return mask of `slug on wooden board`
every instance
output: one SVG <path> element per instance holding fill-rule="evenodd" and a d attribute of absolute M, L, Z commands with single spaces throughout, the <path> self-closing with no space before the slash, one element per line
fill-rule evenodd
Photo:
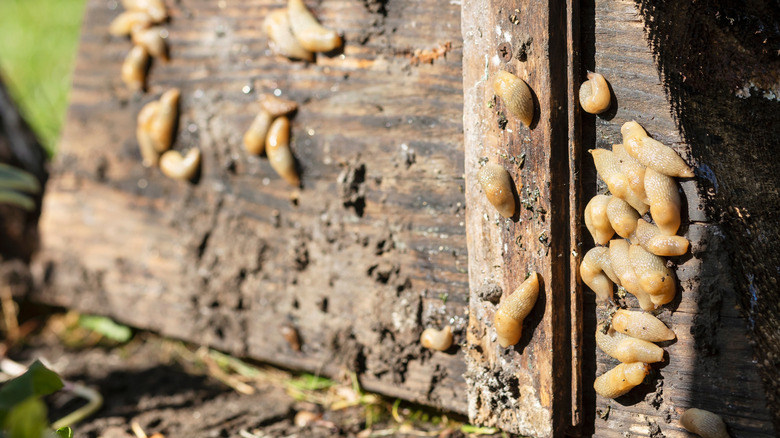
<path fill-rule="evenodd" d="M 290 123 L 288 118 L 284 116 L 280 116 L 274 120 L 269 128 L 266 140 L 266 152 L 269 162 L 274 170 L 284 179 L 290 184 L 294 186 L 300 186 L 300 179 L 295 166 L 295 160 L 289 145 L 290 131 Z"/>
<path fill-rule="evenodd" d="M 149 132 L 156 150 L 160 153 L 167 151 L 171 147 L 173 136 L 173 128 L 175 127 L 179 112 L 178 107 L 181 91 L 177 88 L 173 88 L 162 94 L 159 100 L 156 113 L 150 123 Z"/>
<path fill-rule="evenodd" d="M 584 218 L 586 226 L 591 235 L 596 243 L 600 245 L 606 245 L 615 233 L 607 215 L 607 208 L 612 196 L 604 195 L 596 195 L 587 204 L 584 211 Z"/>
<path fill-rule="evenodd" d="M 328 52 L 342 46 L 342 38 L 336 31 L 323 27 L 301 0 L 289 0 L 287 9 L 291 28 L 293 33 L 302 47 L 311 52 Z"/>
<path fill-rule="evenodd" d="M 627 153 L 648 168 L 669 176 L 676 177 L 691 177 L 695 176 L 692 170 L 673 149 L 649 137 L 644 129 L 636 121 L 631 121 L 625 123 L 621 128 L 621 132 L 623 136 L 623 145 Z"/>
<path fill-rule="evenodd" d="M 607 185 L 612 195 L 622 198 L 626 197 L 629 185 L 628 180 L 621 170 L 619 164 L 612 151 L 604 149 L 592 149 L 588 151 L 593 157 L 594 162 L 598 175 Z"/>
<path fill-rule="evenodd" d="M 522 335 L 522 327 L 523 321 L 532 310 L 537 300 L 539 291 L 539 282 L 537 272 L 532 272 L 528 278 L 510 295 L 505 298 L 500 304 L 494 316 L 494 324 L 496 331 L 499 344 L 505 348 L 515 344 L 519 341 Z"/>
<path fill-rule="evenodd" d="M 679 228 L 681 221 L 680 215 L 681 207 L 681 202 L 676 183 L 673 178 L 648 168 L 645 174 L 645 188 L 650 205 L 650 213 L 657 226 L 663 234 L 670 235 L 675 235 Z"/>
<path fill-rule="evenodd" d="M 121 67 L 121 78 L 131 91 L 140 91 L 145 88 L 146 72 L 149 60 L 149 55 L 147 49 L 141 46 L 134 46 L 125 58 Z"/>
<path fill-rule="evenodd" d="M 510 113 L 519 118 L 526 127 L 530 127 L 533 120 L 534 105 L 532 93 L 526 82 L 514 75 L 506 71 L 500 70 L 495 75 L 493 82 L 493 88 L 496 95 L 499 96 Z"/>
<path fill-rule="evenodd" d="M 287 342 L 290 346 L 293 351 L 300 352 L 301 350 L 301 344 L 300 337 L 298 333 L 297 329 L 290 324 L 285 324 L 280 327 L 280 331 L 283 337 Z"/>
<path fill-rule="evenodd" d="M 680 424 L 687 430 L 693 433 L 697 434 L 703 438 L 730 438 L 725 424 L 720 416 L 709 411 L 695 408 L 690 408 L 683 413 L 680 418 Z"/>
<path fill-rule="evenodd" d="M 422 332 L 420 340 L 422 346 L 426 348 L 441 351 L 446 351 L 452 345 L 453 337 L 451 328 L 449 325 L 440 330 L 433 328 L 427 328 Z"/>
<path fill-rule="evenodd" d="M 657 226 L 649 223 L 643 219 L 639 218 L 636 224 L 636 229 L 635 236 L 639 244 L 647 251 L 658 256 L 681 256 L 687 252 L 689 245 L 689 241 L 685 237 L 674 235 L 669 235 L 663 234 Z"/>
<path fill-rule="evenodd" d="M 264 32 L 269 36 L 269 47 L 277 54 L 290 58 L 310 61 L 314 61 L 314 54 L 304 48 L 292 32 L 290 25 L 290 20 L 286 9 L 280 9 L 269 12 L 263 23 Z"/>
<path fill-rule="evenodd" d="M 602 302 L 611 301 L 613 296 L 613 283 L 619 283 L 619 278 L 612 267 L 608 252 L 608 248 L 604 247 L 594 247 L 586 253 L 580 265 L 580 274 L 583 281 L 588 286 L 595 292 L 598 302 Z"/>
<path fill-rule="evenodd" d="M 661 362 L 663 359 L 664 350 L 660 347 L 650 342 L 640 339 L 632 337 L 614 330 L 609 330 L 605 334 L 601 327 L 597 327 L 595 338 L 596 343 L 601 350 L 608 355 L 624 363 L 640 362 L 649 363 Z"/>
<path fill-rule="evenodd" d="M 265 94 L 260 100 L 260 104 L 262 109 L 268 112 L 271 116 L 276 117 L 289 114 L 297 110 L 297 103 L 294 101 L 275 96 L 271 94 Z"/>
<path fill-rule="evenodd" d="M 182 156 L 180 152 L 173 150 L 166 151 L 160 158 L 159 162 L 159 166 L 162 173 L 170 178 L 186 181 L 192 180 L 197 175 L 200 165 L 201 154 L 199 148 L 193 148 L 188 151 L 186 155 Z"/>
<path fill-rule="evenodd" d="M 167 61 L 169 59 L 167 46 L 162 34 L 163 29 L 156 26 L 142 29 L 135 29 L 132 33 L 132 41 L 134 45 L 139 45 L 145 47 L 150 55 Z"/>
<path fill-rule="evenodd" d="M 639 284 L 642 289 L 650 295 L 650 299 L 656 307 L 671 302 L 675 295 L 676 287 L 673 272 L 666 266 L 666 262 L 663 258 L 650 253 L 636 243 L 629 247 L 629 259 L 639 280 Z"/>
<path fill-rule="evenodd" d="M 644 179 L 646 167 L 628 154 L 622 144 L 613 144 L 612 150 L 615 157 L 618 161 L 618 165 L 621 171 L 626 177 L 629 184 L 629 191 L 633 193 L 627 197 L 627 201 L 643 216 L 649 209 L 649 202 L 647 198 L 644 186 Z"/>
<path fill-rule="evenodd" d="M 579 90 L 579 97 L 582 108 L 587 112 L 593 114 L 598 114 L 602 113 L 608 109 L 610 105 L 611 95 L 606 79 L 600 73 L 588 72 L 587 75 L 588 80 L 583 82 Z"/>
<path fill-rule="evenodd" d="M 624 238 L 631 239 L 636 229 L 637 221 L 640 215 L 633 207 L 623 200 L 617 197 L 612 197 L 608 204 L 606 213 L 610 224 L 617 234 Z"/>
<path fill-rule="evenodd" d="M 167 18 L 168 14 L 163 0 L 122 0 L 122 4 L 125 9 L 131 11 L 143 11 L 150 15 L 155 22 L 162 22 Z"/>
<path fill-rule="evenodd" d="M 635 338 L 641 339 L 652 342 L 659 342 L 671 340 L 675 338 L 675 333 L 656 317 L 649 313 L 618 309 L 613 316 L 611 322 L 611 327 L 618 332 L 624 333 Z"/>
<path fill-rule="evenodd" d="M 110 24 L 109 29 L 109 33 L 114 36 L 124 36 L 129 35 L 134 31 L 145 29 L 151 26 L 153 22 L 152 18 L 146 11 L 125 11 L 116 17 Z"/>
<path fill-rule="evenodd" d="M 630 243 L 623 239 L 616 239 L 609 242 L 609 252 L 610 264 L 613 270 L 620 281 L 620 285 L 637 298 L 640 306 L 643 310 L 650 311 L 656 307 L 651 300 L 649 294 L 641 288 L 639 279 L 630 260 L 629 253 Z"/>
<path fill-rule="evenodd" d="M 137 124 L 136 133 L 143 164 L 146 167 L 157 166 L 160 154 L 158 151 L 151 133 L 151 127 L 159 109 L 160 101 L 152 101 L 143 106 L 137 117 Z"/>
<path fill-rule="evenodd" d="M 511 218 L 515 213 L 516 209 L 516 205 L 512 188 L 514 184 L 510 175 L 506 169 L 502 166 L 494 163 L 487 163 L 478 171 L 477 178 L 489 201 L 498 211 L 500 215 L 506 218 Z"/>
<path fill-rule="evenodd" d="M 598 394 L 603 397 L 613 399 L 625 394 L 633 388 L 641 383 L 650 371 L 650 365 L 640 362 L 633 363 L 621 363 L 609 371 L 596 378 L 594 382 L 594 388 Z"/>
<path fill-rule="evenodd" d="M 245 148 L 248 153 L 256 155 L 262 154 L 265 149 L 265 144 L 268 132 L 269 129 L 273 120 L 272 115 L 267 111 L 262 109 L 255 118 L 243 137 L 243 143 Z"/>

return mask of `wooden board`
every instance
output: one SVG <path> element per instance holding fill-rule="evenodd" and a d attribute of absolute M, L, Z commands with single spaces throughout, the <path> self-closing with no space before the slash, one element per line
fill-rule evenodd
<path fill-rule="evenodd" d="M 337 377 L 351 370 L 367 389 L 459 412 L 466 412 L 463 351 L 457 346 L 466 339 L 467 267 L 464 220 L 460 6 L 449 2 L 330 0 L 312 5 L 324 24 L 343 31 L 346 43 L 344 51 L 309 64 L 272 56 L 260 26 L 265 15 L 283 4 L 262 0 L 235 2 L 192 0 L 168 2 L 170 63 L 154 62 L 149 71 L 149 93 L 134 96 L 121 84 L 119 71 L 131 42 L 108 36 L 108 23 L 121 12 L 113 1 L 91 0 L 87 5 L 70 106 L 54 177 L 49 186 L 40 226 L 45 245 L 34 266 L 40 287 L 37 297 L 45 302 L 108 315 L 134 326 L 284 366 Z M 182 90 L 181 115 L 174 148 L 182 151 L 197 146 L 203 151 L 202 176 L 196 184 L 178 183 L 142 166 L 135 138 L 135 118 L 141 106 L 174 85 Z M 302 169 L 303 188 L 296 191 L 275 175 L 265 158 L 247 156 L 241 145 L 241 136 L 258 110 L 257 96 L 277 90 L 301 105 L 292 122 L 292 147 Z M 444 353 L 423 350 L 418 341 L 423 327 L 454 327 L 456 346 Z M 414 50 L 431 50 L 450 44 L 447 53 L 429 63 L 412 63 Z M 302 340 L 302 352 L 293 351 L 280 332 L 284 325 L 296 327 Z"/>
<path fill-rule="evenodd" d="M 705 170 L 717 162 L 695 160 L 691 151 L 704 146 L 695 138 L 686 139 L 681 131 L 672 96 L 664 86 L 676 70 L 660 69 L 645 32 L 646 28 L 668 19 L 657 15 L 655 9 L 640 10 L 634 1 L 597 0 L 581 3 L 583 70 L 598 71 L 606 76 L 616 96 L 617 106 L 600 116 L 583 115 L 582 143 L 585 149 L 593 147 L 610 148 L 613 143 L 621 141 L 620 128 L 625 121 L 638 120 L 654 138 L 674 147 L 684 158 L 697 165 L 697 177 L 680 181 L 684 204 L 682 232 L 693 244 L 690 254 L 672 259 L 680 285 L 677 298 L 658 315 L 675 332 L 678 340 L 662 344 L 668 356 L 645 383 L 617 400 L 603 399 L 592 391 L 592 380 L 618 363 L 595 348 L 594 335 L 597 309 L 592 292 L 586 291 L 583 372 L 583 414 L 587 432 L 599 437 L 648 436 L 690 437 L 678 424 L 679 415 L 690 406 L 714 411 L 723 417 L 734 437 L 776 437 L 764 390 L 746 330 L 747 323 L 736 306 L 740 299 L 729 253 L 730 247 L 724 227 L 711 213 L 717 206 Z M 582 166 L 583 196 L 589 197 L 604 190 L 603 184 L 597 182 L 591 159 L 585 155 Z M 672 45 L 666 36 L 657 35 L 656 45 Z M 626 305 L 638 309 L 636 301 L 629 294 Z M 690 16 L 684 10 L 675 17 Z M 587 237 L 586 249 L 593 245 Z"/>
<path fill-rule="evenodd" d="M 576 309 L 570 291 L 570 185 L 568 112 L 570 95 L 567 68 L 567 10 L 561 2 L 466 1 L 463 6 L 464 66 L 464 123 L 466 162 L 467 235 L 469 246 L 470 322 L 467 336 L 468 350 L 469 416 L 472 421 L 531 436 L 561 436 L 572 422 L 572 395 L 576 401 L 577 372 L 572 372 L 571 309 Z M 493 319 L 496 309 L 496 296 L 507 296 L 522 282 L 530 271 L 538 272 L 542 281 L 539 299 L 523 325 L 523 336 L 517 345 L 504 349 L 497 343 Z M 515 218 L 503 219 L 488 201 L 477 179 L 477 173 L 484 162 L 497 163 L 507 168 L 516 185 L 520 204 Z M 498 70 L 506 70 L 526 81 L 534 93 L 536 111 L 530 129 L 505 109 L 504 102 L 495 98 L 492 83 Z"/>

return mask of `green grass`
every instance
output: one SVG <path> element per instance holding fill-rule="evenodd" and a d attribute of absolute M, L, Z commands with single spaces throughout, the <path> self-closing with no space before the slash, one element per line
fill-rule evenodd
<path fill-rule="evenodd" d="M 0 0 L 0 74 L 26 119 L 30 123 L 50 155 L 55 152 L 66 110 L 81 21 L 86 0 Z"/>

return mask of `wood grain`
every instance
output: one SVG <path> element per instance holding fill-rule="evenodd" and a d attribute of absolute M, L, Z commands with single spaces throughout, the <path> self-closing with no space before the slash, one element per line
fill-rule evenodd
<path fill-rule="evenodd" d="M 344 32 L 344 52 L 318 57 L 315 63 L 294 62 L 271 54 L 260 25 L 267 12 L 283 5 L 267 1 L 217 2 L 206 0 L 168 2 L 170 63 L 155 61 L 149 70 L 149 92 L 139 96 L 125 90 L 118 72 L 130 42 L 108 36 L 108 24 L 121 11 L 100 0 L 91 0 L 87 6 L 67 122 L 41 222 L 45 248 L 36 261 L 40 300 L 113 317 L 124 323 L 291 368 L 338 377 L 354 371 L 367 389 L 459 412 L 466 412 L 463 351 L 456 347 L 445 353 L 422 350 L 417 339 L 424 328 L 452 324 L 457 344 L 465 339 L 467 288 L 463 182 L 460 7 L 447 2 L 330 0 L 312 6 L 324 24 Z M 135 137 L 135 117 L 142 105 L 174 85 L 182 90 L 181 113 L 174 149 L 202 148 L 202 175 L 195 185 L 165 179 L 157 170 L 142 167 Z M 292 147 L 302 170 L 303 188 L 296 191 L 274 174 L 265 157 L 246 156 L 240 138 L 258 110 L 257 96 L 277 90 L 301 105 L 292 122 Z M 427 63 L 411 64 L 414 50 L 429 50 L 451 42 L 451 51 Z M 279 332 L 288 323 L 300 332 L 302 352 L 294 352 Z"/>
<path fill-rule="evenodd" d="M 466 224 L 469 252 L 470 318 L 467 336 L 468 350 L 469 418 L 480 424 L 495 425 L 512 432 L 535 436 L 561 436 L 571 421 L 572 385 L 570 329 L 570 244 L 568 106 L 566 8 L 558 2 L 467 1 L 463 5 L 464 69 L 464 122 L 466 161 Z M 517 345 L 504 349 L 497 344 L 493 321 L 496 305 L 485 297 L 488 292 L 497 289 L 508 295 L 522 282 L 530 271 L 538 272 L 542 280 L 538 302 L 524 323 L 523 336 Z M 506 166 L 516 184 L 520 203 L 516 217 L 504 220 L 487 200 L 476 178 L 479 167 L 486 161 Z M 504 103 L 494 97 L 492 79 L 498 70 L 506 70 L 526 81 L 534 93 L 536 112 L 530 130 L 505 109 Z"/>

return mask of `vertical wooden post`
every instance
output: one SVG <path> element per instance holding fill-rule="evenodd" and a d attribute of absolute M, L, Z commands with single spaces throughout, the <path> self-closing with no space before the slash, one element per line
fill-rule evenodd
<path fill-rule="evenodd" d="M 576 162 L 577 156 L 570 154 L 570 104 L 572 97 L 569 51 L 573 44 L 567 20 L 571 20 L 572 7 L 560 2 L 470 0 L 463 3 L 462 28 L 464 39 L 464 116 L 466 195 L 467 208 L 466 223 L 469 255 L 470 315 L 467 356 L 470 420 L 480 424 L 494 425 L 508 431 L 535 436 L 560 436 L 570 424 L 579 381 L 572 369 L 572 313 L 579 313 L 572 277 L 572 211 L 576 212 L 570 164 Z M 523 336 L 517 345 L 504 349 L 498 345 L 493 324 L 498 289 L 504 297 L 511 293 L 532 270 L 538 272 L 543 280 L 538 302 L 523 325 Z M 507 168 L 516 184 L 520 202 L 519 215 L 512 219 L 503 219 L 488 202 L 476 178 L 478 170 L 485 161 L 500 164 Z M 530 130 L 506 110 L 504 103 L 494 97 L 492 81 L 498 70 L 506 70 L 525 80 L 534 92 L 535 114 Z"/>

